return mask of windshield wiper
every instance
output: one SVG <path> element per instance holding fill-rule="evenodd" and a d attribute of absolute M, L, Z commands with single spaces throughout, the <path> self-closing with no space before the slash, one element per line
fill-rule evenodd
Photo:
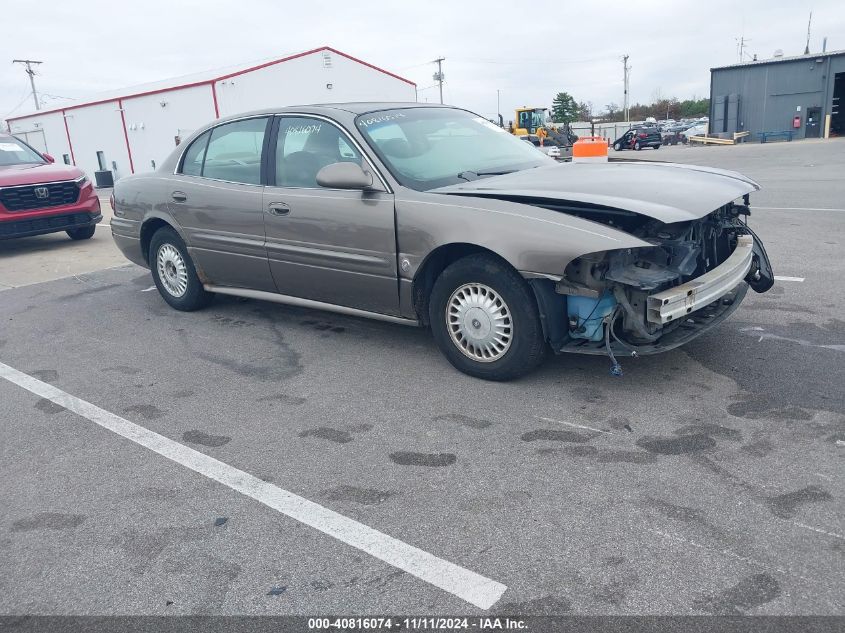
<path fill-rule="evenodd" d="M 465 174 L 473 174 L 478 177 L 502 175 L 513 173 L 518 170 L 510 169 L 512 170 L 504 170 L 496 171 L 492 170 L 488 171 L 476 171 L 468 170 L 460 172 L 456 177 L 463 179 L 469 182 L 471 179 L 466 177 Z"/>

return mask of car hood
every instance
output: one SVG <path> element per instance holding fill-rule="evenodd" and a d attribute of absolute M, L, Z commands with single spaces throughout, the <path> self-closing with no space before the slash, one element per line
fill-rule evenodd
<path fill-rule="evenodd" d="M 84 174 L 78 167 L 61 164 L 21 164 L 0 166 L 0 187 L 6 187 L 76 179 Z"/>
<path fill-rule="evenodd" d="M 655 219 L 665 223 L 672 223 L 697 219 L 732 201 L 760 188 L 756 182 L 738 173 L 714 168 L 668 163 L 625 161 L 603 163 L 566 163 L 516 172 L 430 190 L 429 193 L 495 198 L 542 206 L 542 201 L 624 210 Z"/>

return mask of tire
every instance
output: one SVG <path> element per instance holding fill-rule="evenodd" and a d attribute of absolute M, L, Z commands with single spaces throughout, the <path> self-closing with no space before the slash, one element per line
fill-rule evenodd
<path fill-rule="evenodd" d="M 172 307 L 181 311 L 193 311 L 208 305 L 214 294 L 205 290 L 197 275 L 195 267 L 184 243 L 175 230 L 169 227 L 161 227 L 153 236 L 150 243 L 148 258 L 154 282 L 162 298 Z"/>
<path fill-rule="evenodd" d="M 506 381 L 525 375 L 537 367 L 544 359 L 548 350 L 544 337 L 534 294 L 524 279 L 506 263 L 490 255 L 480 254 L 465 257 L 453 263 L 444 270 L 434 284 L 429 301 L 429 316 L 433 336 L 438 347 L 450 363 L 460 371 L 471 376 L 491 381 Z M 492 336 L 488 339 L 466 336 L 474 328 L 480 328 L 477 333 L 491 332 L 492 316 L 502 320 L 500 338 Z M 479 342 L 488 344 L 487 350 L 473 346 Z M 476 301 L 481 302 L 482 306 L 472 305 Z"/>
<path fill-rule="evenodd" d="M 654 151 L 655 150 L 658 150 L 660 147 L 659 143 L 658 145 L 653 146 Z"/>
<path fill-rule="evenodd" d="M 67 235 L 73 240 L 84 240 L 92 238 L 95 233 L 96 225 L 91 225 L 91 226 L 75 229 L 70 229 L 66 231 Z"/>
<path fill-rule="evenodd" d="M 614 142 L 613 149 L 616 151 L 621 151 L 621 144 L 617 142 L 615 144 Z"/>
<path fill-rule="evenodd" d="M 636 141 L 634 144 L 633 149 L 637 151 L 639 151 L 643 148 L 642 147 L 639 141 Z"/>

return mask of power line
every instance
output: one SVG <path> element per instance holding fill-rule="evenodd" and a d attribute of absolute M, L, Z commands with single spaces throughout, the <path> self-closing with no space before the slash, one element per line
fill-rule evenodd
<path fill-rule="evenodd" d="M 40 110 L 40 105 L 35 86 L 34 77 L 36 73 L 32 66 L 42 64 L 42 61 L 23 59 L 16 59 L 11 62 L 25 65 L 25 71 L 29 77 L 31 88 L 36 110 Z"/>

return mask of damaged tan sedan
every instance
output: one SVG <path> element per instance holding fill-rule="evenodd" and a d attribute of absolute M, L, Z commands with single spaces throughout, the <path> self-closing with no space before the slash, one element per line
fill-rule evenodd
<path fill-rule="evenodd" d="M 559 164 L 481 117 L 463 110 L 429 105 L 362 103 L 272 109 L 215 121 L 180 145 L 155 173 L 122 178 L 115 187 L 112 234 L 128 259 L 149 268 L 163 300 L 180 311 L 202 308 L 217 294 L 235 295 L 431 328 L 435 341 L 448 360 L 462 372 L 485 379 L 508 380 L 532 371 L 549 352 L 607 354 L 619 374 L 618 356 L 657 353 L 681 345 L 722 321 L 738 306 L 749 287 L 763 293 L 773 285 L 773 274 L 762 243 L 748 226 L 749 194 L 760 187 L 735 172 L 676 164 L 632 162 Z"/>

